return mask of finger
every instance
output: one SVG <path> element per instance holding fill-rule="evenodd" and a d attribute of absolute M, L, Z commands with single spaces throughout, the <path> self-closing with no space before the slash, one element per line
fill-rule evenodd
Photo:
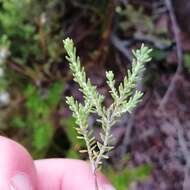
<path fill-rule="evenodd" d="M 15 142 L 7 138 L 0 136 L 0 189 L 3 190 L 36 190 L 37 188 L 37 177 L 36 172 L 33 161 L 32 160 L 29 154 L 22 146 Z"/>
<path fill-rule="evenodd" d="M 35 163 L 38 175 L 39 183 L 39 189 L 42 190 L 53 190 L 51 189 L 58 190 L 95 190 L 94 179 L 91 169 L 88 163 L 83 161 L 76 160 L 70 159 L 46 159 L 48 160 L 43 160 L 35 161 Z M 105 177 L 99 173 L 98 174 L 98 182 L 99 190 L 114 190 L 114 188 L 113 188 Z"/>

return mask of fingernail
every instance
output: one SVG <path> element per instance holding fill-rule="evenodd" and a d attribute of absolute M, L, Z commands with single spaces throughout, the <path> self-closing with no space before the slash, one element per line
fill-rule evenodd
<path fill-rule="evenodd" d="M 106 184 L 108 185 L 104 185 L 101 190 L 116 190 L 113 186 Z"/>
<path fill-rule="evenodd" d="M 15 175 L 11 180 L 10 190 L 32 190 L 32 187 L 30 182 L 27 176 L 23 173 L 18 173 L 20 174 Z"/>

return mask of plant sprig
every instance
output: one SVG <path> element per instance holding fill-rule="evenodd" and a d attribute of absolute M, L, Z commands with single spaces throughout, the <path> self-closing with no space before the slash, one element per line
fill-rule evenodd
<path fill-rule="evenodd" d="M 92 166 L 93 173 L 95 173 L 98 167 L 102 164 L 102 160 L 109 158 L 107 153 L 114 148 L 110 144 L 112 137 L 111 128 L 121 117 L 125 112 L 131 113 L 137 105 L 142 99 L 143 93 L 136 89 L 136 85 L 139 80 L 141 80 L 141 76 L 145 69 L 145 63 L 151 60 L 150 54 L 152 50 L 147 47 L 142 45 L 140 49 L 133 51 L 133 55 L 132 68 L 128 72 L 123 81 L 119 85 L 117 89 L 115 86 L 115 81 L 113 72 L 111 71 L 106 72 L 107 83 L 110 89 L 110 93 L 113 99 L 112 104 L 107 108 L 103 105 L 104 97 L 97 90 L 97 89 L 90 81 L 87 77 L 83 67 L 81 66 L 80 59 L 77 55 L 73 40 L 68 38 L 63 41 L 67 54 L 66 59 L 68 60 L 70 68 L 73 73 L 74 81 L 78 83 L 80 87 L 80 91 L 84 94 L 84 103 L 82 104 L 78 102 L 72 97 L 67 97 L 66 101 L 70 108 L 72 112 L 78 126 L 76 129 L 78 133 L 78 138 L 84 140 L 86 144 L 87 150 L 83 150 L 80 152 L 87 152 Z M 93 131 L 89 129 L 88 123 L 88 119 L 91 113 L 97 113 L 99 117 L 98 121 L 101 125 L 102 131 L 100 132 L 101 142 L 97 141 L 93 135 Z"/>

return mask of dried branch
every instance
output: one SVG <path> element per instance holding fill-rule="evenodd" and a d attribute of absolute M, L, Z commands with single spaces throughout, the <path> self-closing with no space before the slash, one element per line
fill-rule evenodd
<path fill-rule="evenodd" d="M 184 137 L 184 132 L 183 127 L 180 123 L 178 119 L 175 119 L 174 122 L 174 124 L 177 128 L 178 139 L 181 150 L 184 158 L 186 162 L 186 164 L 184 170 L 184 175 L 183 190 L 189 190 L 190 186 L 189 185 L 190 175 L 189 177 L 190 165 L 190 151 L 188 150 L 188 146 L 186 141 Z"/>
<path fill-rule="evenodd" d="M 170 96 L 172 92 L 175 88 L 175 85 L 177 81 L 182 70 L 183 58 L 182 46 L 180 36 L 180 30 L 177 22 L 176 19 L 171 1 L 172 0 L 165 0 L 165 3 L 168 9 L 172 25 L 174 36 L 176 43 L 176 47 L 178 63 L 177 69 L 175 74 L 172 79 L 168 88 L 165 94 L 160 103 L 159 108 L 160 109 L 162 109 L 165 105 L 170 97 Z"/>

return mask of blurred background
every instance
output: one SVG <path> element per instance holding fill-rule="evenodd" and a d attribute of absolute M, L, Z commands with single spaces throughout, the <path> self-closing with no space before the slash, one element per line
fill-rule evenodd
<path fill-rule="evenodd" d="M 65 58 L 65 51 L 63 47 L 62 40 L 69 36 L 75 41 L 79 55 L 88 75 L 100 92 L 107 97 L 105 104 L 109 105 L 112 101 L 109 95 L 105 80 L 105 70 L 113 70 L 116 76 L 116 82 L 120 83 L 131 65 L 131 50 L 138 47 L 143 43 L 153 49 L 152 61 L 146 65 L 147 69 L 143 80 L 138 83 L 137 87 L 145 92 L 143 101 L 131 115 L 126 114 L 113 128 L 114 142 L 115 148 L 110 154 L 110 159 L 106 161 L 103 170 L 118 190 L 190 190 L 190 184 L 190 95 L 190 1 L 186 0 L 47 0 L 0 0 L 0 134 L 16 140 L 25 146 L 35 159 L 55 157 L 65 157 L 81 159 L 87 159 L 87 155 L 77 153 L 85 144 L 76 139 L 75 122 L 65 102 L 65 95 L 72 95 L 82 102 L 82 95 L 78 90 L 78 86 L 74 83 Z M 90 126 L 95 127 L 95 134 L 98 138 L 99 127 L 94 115 L 90 119 Z"/>

